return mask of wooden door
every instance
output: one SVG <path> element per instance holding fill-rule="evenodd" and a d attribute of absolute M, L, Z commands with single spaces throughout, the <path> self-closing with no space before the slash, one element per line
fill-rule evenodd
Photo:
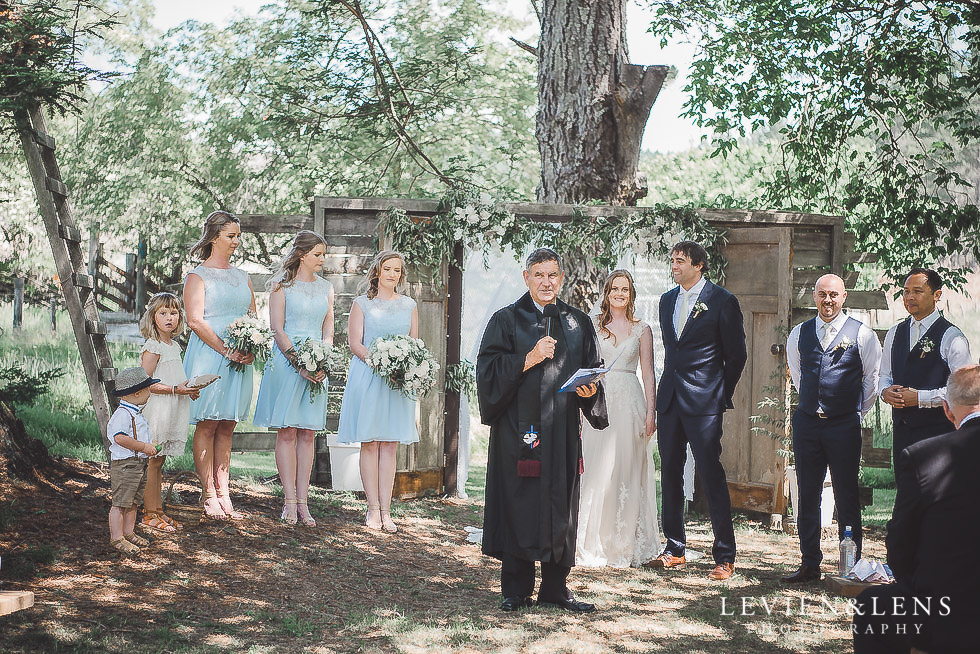
<path fill-rule="evenodd" d="M 722 461 L 727 474 L 733 508 L 770 513 L 782 513 L 783 493 L 775 491 L 782 488 L 786 464 L 778 452 L 782 447 L 781 438 L 785 433 L 785 396 L 787 385 L 785 346 L 789 325 L 792 280 L 790 255 L 792 227 L 734 227 L 728 231 L 728 245 L 723 249 L 727 260 L 725 288 L 737 296 L 743 313 L 748 359 L 734 397 L 735 408 L 725 413 Z M 769 420 L 752 420 L 753 416 L 769 415 Z M 760 402 L 771 399 L 771 406 L 760 408 Z"/>

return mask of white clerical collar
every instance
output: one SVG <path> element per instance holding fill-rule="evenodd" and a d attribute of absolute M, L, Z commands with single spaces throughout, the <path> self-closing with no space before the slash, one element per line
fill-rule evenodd
<path fill-rule="evenodd" d="M 832 321 L 828 322 L 824 321 L 822 317 L 818 315 L 818 327 L 829 324 L 833 329 L 834 333 L 839 332 L 848 318 L 842 310 Z"/>
<path fill-rule="evenodd" d="M 702 275 L 699 281 L 688 290 L 684 290 L 683 286 L 678 285 L 679 293 L 686 293 L 690 297 L 695 298 L 699 296 L 706 283 L 706 278 Z"/>
<path fill-rule="evenodd" d="M 532 301 L 535 306 L 539 312 L 543 314 L 544 312 L 544 305 L 539 304 L 536 300 L 534 300 L 532 295 Z M 552 302 L 548 304 L 555 304 L 556 306 L 556 302 Z"/>
<path fill-rule="evenodd" d="M 960 423 L 958 428 L 962 428 L 964 424 L 971 420 L 975 419 L 980 418 L 980 411 L 975 411 L 965 417 Z"/>
<path fill-rule="evenodd" d="M 921 328 L 919 332 L 920 336 L 924 335 L 939 318 L 940 316 L 938 309 L 934 309 L 933 312 L 918 322 Z M 917 322 L 913 317 L 910 322 L 910 328 Z"/>

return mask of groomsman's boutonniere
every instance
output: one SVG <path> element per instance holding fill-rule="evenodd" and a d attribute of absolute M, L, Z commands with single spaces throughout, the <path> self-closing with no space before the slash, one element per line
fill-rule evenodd
<path fill-rule="evenodd" d="M 692 310 L 691 319 L 695 319 L 702 313 L 708 311 L 708 307 L 704 301 L 698 300 L 693 306 Z"/>
<path fill-rule="evenodd" d="M 921 351 L 920 358 L 924 358 L 926 354 L 932 351 L 935 347 L 934 343 L 929 337 L 925 337 L 920 339 L 919 343 Z"/>
<path fill-rule="evenodd" d="M 855 345 L 855 342 L 844 336 L 838 344 L 834 349 L 843 352 Z"/>

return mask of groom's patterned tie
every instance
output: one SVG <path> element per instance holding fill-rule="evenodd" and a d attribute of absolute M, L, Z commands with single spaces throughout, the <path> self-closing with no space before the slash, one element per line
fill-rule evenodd
<path fill-rule="evenodd" d="M 679 338 L 682 333 L 687 321 L 689 317 L 689 291 L 685 291 L 681 289 L 682 301 L 680 313 L 678 317 L 676 336 Z"/>

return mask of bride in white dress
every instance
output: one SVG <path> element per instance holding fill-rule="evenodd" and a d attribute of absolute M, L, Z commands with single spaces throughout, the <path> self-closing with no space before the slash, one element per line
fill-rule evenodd
<path fill-rule="evenodd" d="M 593 317 L 605 365 L 614 365 L 603 380 L 610 427 L 599 432 L 584 422 L 582 431 L 584 470 L 581 480 L 581 493 L 576 558 L 576 565 L 591 567 L 607 566 L 620 568 L 639 566 L 657 556 L 661 550 L 656 497 L 656 475 L 651 438 L 656 429 L 655 412 L 656 379 L 653 364 L 653 340 L 650 326 L 634 317 L 635 288 L 630 272 L 615 269 L 606 279 L 599 315 Z M 636 374 L 639 362 L 643 381 L 642 388 Z"/>

